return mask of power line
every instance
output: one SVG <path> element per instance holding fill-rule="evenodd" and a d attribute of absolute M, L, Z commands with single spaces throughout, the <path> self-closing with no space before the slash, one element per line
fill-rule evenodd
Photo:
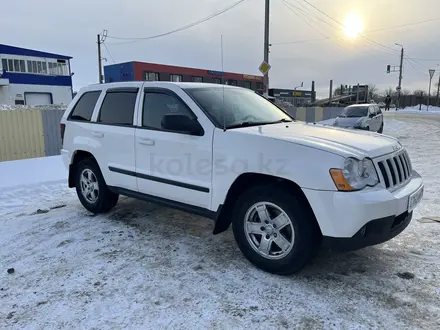
<path fill-rule="evenodd" d="M 410 61 L 405 57 L 404 59 L 406 63 L 410 65 L 412 68 L 425 76 L 429 76 L 429 74 L 425 74 L 427 73 L 418 68 Z"/>
<path fill-rule="evenodd" d="M 120 40 L 131 40 L 128 42 L 134 42 L 138 41 L 155 39 L 185 30 L 205 22 L 218 16 L 232 9 L 245 2 L 247 0 L 241 0 L 227 7 L 208 16 L 199 20 L 181 27 L 164 33 L 147 37 L 120 37 L 108 36 L 108 38 Z M 123 42 L 119 43 L 120 44 Z"/>
<path fill-rule="evenodd" d="M 292 9 L 292 7 L 293 7 L 297 9 L 299 8 L 291 4 L 285 0 L 281 0 L 281 3 L 286 6 L 289 10 L 302 20 L 305 23 L 325 38 L 329 38 L 325 35 L 318 29 L 305 19 L 299 14 Z M 337 46 L 345 50 L 343 47 L 338 44 L 335 43 Z"/>
<path fill-rule="evenodd" d="M 115 61 L 113 57 L 106 44 L 104 42 L 101 44 L 103 44 L 112 61 L 114 65 Z"/>
<path fill-rule="evenodd" d="M 330 19 L 339 25 L 344 28 L 345 27 L 344 24 L 343 24 L 326 13 L 308 1 L 306 0 L 301 0 L 306 3 L 310 6 L 312 7 L 323 15 Z M 374 44 L 383 48 L 389 51 L 398 52 L 398 51 L 394 49 L 382 44 L 375 41 L 361 34 L 360 33 L 360 37 L 364 39 L 365 41 L 371 43 L 369 44 Z"/>
<path fill-rule="evenodd" d="M 434 19 L 429 19 L 427 20 L 409 23 L 401 25 L 394 26 L 382 28 L 371 30 L 367 30 L 360 34 L 360 35 L 368 33 L 372 33 L 390 30 L 395 29 L 422 24 L 435 21 L 440 20 L 440 18 L 432 18 Z M 310 42 L 319 41 L 323 41 L 331 39 L 335 39 L 339 37 L 326 37 L 328 38 L 314 39 L 302 40 L 286 42 L 281 42 L 271 43 L 275 45 L 289 44 L 293 44 Z M 426 59 L 418 58 L 418 60 L 427 61 L 440 61 L 440 59 Z"/>

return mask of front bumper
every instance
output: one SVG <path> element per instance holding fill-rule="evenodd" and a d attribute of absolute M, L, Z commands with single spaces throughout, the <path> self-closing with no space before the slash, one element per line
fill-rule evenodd
<path fill-rule="evenodd" d="M 398 235 L 408 226 L 411 221 L 413 212 L 405 212 L 398 216 L 392 216 L 380 219 L 373 220 L 364 225 L 352 238 L 339 238 L 324 236 L 323 239 L 323 247 L 338 250 L 355 250 L 385 242 L 393 238 Z"/>
<path fill-rule="evenodd" d="M 375 240 L 371 238 L 371 242 L 377 241 L 382 243 L 384 237 L 390 239 L 399 233 L 397 229 L 406 229 L 399 226 L 394 228 L 392 224 L 396 219 L 405 218 L 409 224 L 412 214 L 412 210 L 408 210 L 409 196 L 423 187 L 423 181 L 420 175 L 416 171 L 412 171 L 412 176 L 410 181 L 406 185 L 395 191 L 390 191 L 379 185 L 373 188 L 369 188 L 354 192 L 322 191 L 307 189 L 303 190 L 313 210 L 321 230 L 323 236 L 330 238 L 352 239 L 366 228 L 370 228 L 369 238 L 375 232 L 377 237 Z M 404 214 L 411 215 L 407 218 Z"/>

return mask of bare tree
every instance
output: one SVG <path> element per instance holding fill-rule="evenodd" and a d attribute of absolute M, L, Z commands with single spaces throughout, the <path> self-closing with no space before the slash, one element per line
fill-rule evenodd
<path fill-rule="evenodd" d="M 334 96 L 338 96 L 341 95 L 341 87 L 337 87 L 336 89 L 335 87 L 333 94 Z"/>
<path fill-rule="evenodd" d="M 404 89 L 401 91 L 401 95 L 406 95 L 404 96 L 409 95 L 411 94 L 411 91 L 408 89 Z"/>
<path fill-rule="evenodd" d="M 374 100 L 378 99 L 380 95 L 379 96 L 379 91 L 375 84 L 369 84 L 368 86 L 368 90 L 370 99 Z"/>
<path fill-rule="evenodd" d="M 386 97 L 388 94 L 391 98 L 392 97 L 396 94 L 395 90 L 391 87 L 389 87 L 385 89 L 383 93 L 384 96 Z"/>
<path fill-rule="evenodd" d="M 413 94 L 417 96 L 426 95 L 427 95 L 427 92 L 423 90 L 419 89 L 418 89 L 416 90 L 415 90 Z"/>

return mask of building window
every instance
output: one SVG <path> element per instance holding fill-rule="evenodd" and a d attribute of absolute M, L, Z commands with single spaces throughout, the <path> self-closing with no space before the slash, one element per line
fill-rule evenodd
<path fill-rule="evenodd" d="M 262 82 L 257 82 L 257 90 L 263 90 L 264 88 L 264 86 Z"/>
<path fill-rule="evenodd" d="M 26 69 L 25 62 L 24 60 L 20 60 L 20 72 L 25 73 L 26 73 Z"/>
<path fill-rule="evenodd" d="M 228 85 L 235 86 L 237 86 L 237 80 L 228 80 Z"/>
<path fill-rule="evenodd" d="M 8 59 L 8 71 L 13 72 L 14 70 L 14 64 L 12 59 Z"/>
<path fill-rule="evenodd" d="M 243 87 L 246 88 L 251 89 L 251 82 L 247 81 L 244 81 L 243 83 Z"/>
<path fill-rule="evenodd" d="M 159 73 L 151 72 L 145 72 L 145 76 L 144 80 L 147 81 L 159 81 Z"/>
<path fill-rule="evenodd" d="M 192 79 L 193 82 L 203 82 L 203 77 L 193 76 Z"/>
<path fill-rule="evenodd" d="M 37 63 L 36 61 L 32 61 L 32 72 L 34 73 L 38 73 L 37 68 Z"/>
<path fill-rule="evenodd" d="M 27 71 L 28 73 L 32 73 L 32 61 L 28 60 L 27 63 Z"/>
<path fill-rule="evenodd" d="M 42 72 L 43 74 L 47 74 L 47 63 L 46 62 L 42 62 Z"/>
<path fill-rule="evenodd" d="M 8 63 L 7 59 L 2 59 L 2 68 L 4 71 L 8 71 Z"/>
<path fill-rule="evenodd" d="M 182 82 L 183 80 L 183 79 L 182 75 L 178 75 L 172 74 L 170 76 L 170 81 L 175 82 Z"/>
<path fill-rule="evenodd" d="M 213 78 L 212 81 L 214 84 L 221 84 L 222 83 L 220 78 Z"/>

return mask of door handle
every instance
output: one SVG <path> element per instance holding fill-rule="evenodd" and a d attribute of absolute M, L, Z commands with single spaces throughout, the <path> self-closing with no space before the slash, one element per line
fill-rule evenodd
<path fill-rule="evenodd" d="M 140 138 L 139 144 L 145 145 L 148 146 L 153 146 L 155 145 L 155 141 L 147 138 Z"/>
<path fill-rule="evenodd" d="M 100 132 L 98 132 L 94 131 L 93 133 L 92 131 L 92 136 L 99 138 L 103 138 L 104 137 L 104 133 Z"/>

